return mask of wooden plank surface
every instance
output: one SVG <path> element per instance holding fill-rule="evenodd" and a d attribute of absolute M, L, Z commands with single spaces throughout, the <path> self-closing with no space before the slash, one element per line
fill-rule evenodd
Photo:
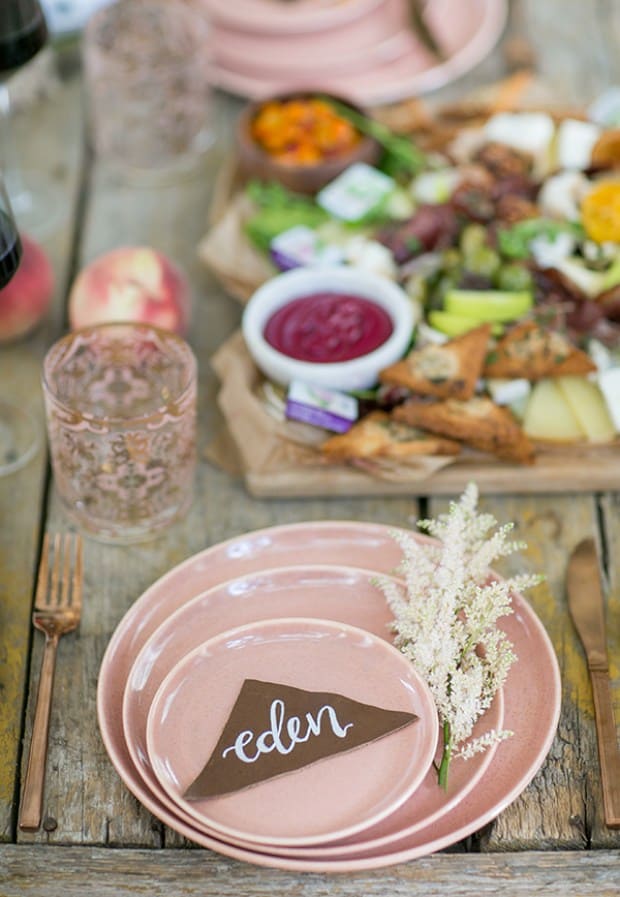
<path fill-rule="evenodd" d="M 12 839 L 15 825 L 15 798 L 23 719 L 24 688 L 29 660 L 32 586 L 36 563 L 46 470 L 45 434 L 41 393 L 39 384 L 41 360 L 47 346 L 60 331 L 64 317 L 65 288 L 73 241 L 73 222 L 70 212 L 75 204 L 80 175 L 81 141 L 80 85 L 73 79 L 72 84 L 63 86 L 41 101 L 25 108 L 11 123 L 11 140 L 15 141 L 16 155 L 25 171 L 32 167 L 56 184 L 67 211 L 63 223 L 43 244 L 53 264 L 56 284 L 55 296 L 48 317 L 31 337 L 8 346 L 0 346 L 0 396 L 31 410 L 40 427 L 41 447 L 33 461 L 17 473 L 0 478 L 0 841 Z M 45 137 L 43 144 L 32 139 L 33 116 Z"/>
<path fill-rule="evenodd" d="M 8 845 L 0 848 L 0 886 L 3 897 L 83 897 L 86 893 L 104 897 L 135 897 L 142 894 L 151 897 L 253 897 L 327 897 L 410 897 L 413 893 L 428 897 L 455 897 L 469 894 L 510 897 L 532 897 L 535 893 L 551 897 L 617 897 L 620 886 L 620 866 L 616 851 L 571 852 L 434 856 L 403 865 L 364 874 L 330 876 L 311 874 L 302 876 L 243 865 L 203 851 L 138 851 L 85 848 L 24 849 Z"/>
<path fill-rule="evenodd" d="M 154 846 L 183 843 L 176 834 L 164 831 L 127 791 L 107 758 L 96 727 L 95 688 L 99 665 L 108 640 L 124 612 L 150 583 L 178 562 L 207 545 L 251 529 L 304 519 L 352 518 L 406 525 L 410 516 L 417 513 L 417 504 L 408 498 L 379 506 L 373 499 L 349 499 L 335 503 L 328 498 L 272 504 L 252 500 L 239 482 L 205 464 L 198 470 L 195 501 L 188 517 L 149 544 L 113 547 L 87 540 L 85 547 L 86 576 L 83 617 L 79 634 L 61 642 L 52 719 L 44 812 L 54 829 L 33 834 L 18 833 L 20 842 L 76 843 Z M 81 244 L 81 263 L 112 247 L 128 243 L 152 245 L 171 256 L 191 278 L 194 289 L 194 321 L 189 338 L 201 365 L 199 408 L 201 448 L 218 425 L 213 380 L 206 362 L 213 349 L 238 323 L 239 308 L 220 292 L 199 264 L 194 251 L 204 224 L 213 175 L 223 156 L 217 149 L 200 169 L 178 183 L 145 187 L 122 180 L 113 172 L 100 167 L 94 172 Z M 70 525 L 53 490 L 47 525 L 50 530 L 65 529 Z M 26 733 L 29 737 L 35 687 L 42 642 L 36 639 L 33 652 L 33 672 Z"/>
<path fill-rule="evenodd" d="M 620 501 L 617 494 L 591 495 L 485 496 L 482 503 L 503 522 L 511 518 L 530 547 L 518 565 L 547 573 L 547 580 L 530 598 L 553 639 L 563 673 L 563 710 L 558 734 L 546 763 L 530 787 L 479 836 L 464 847 L 481 853 L 444 854 L 375 873 L 337 877 L 288 875 L 230 861 L 204 850 L 182 850 L 183 840 L 156 822 L 127 791 L 106 755 L 97 731 L 95 707 L 96 680 L 103 652 L 123 613 L 151 582 L 175 564 L 209 544 L 258 527 L 307 519 L 355 519 L 409 526 L 420 514 L 420 505 L 398 487 L 391 496 L 337 497 L 335 489 L 320 498 L 311 487 L 306 496 L 263 502 L 249 495 L 241 482 L 201 462 L 197 477 L 195 501 L 187 518 L 149 544 L 114 547 L 88 540 L 85 547 L 85 609 L 80 632 L 61 643 L 52 720 L 45 801 L 46 828 L 35 835 L 15 835 L 16 760 L 20 752 L 21 708 L 30 634 L 28 606 L 42 497 L 40 482 L 43 466 L 3 494 L 0 545 L 4 590 L 0 607 L 0 684 L 10 686 L 0 714 L 0 759 L 0 840 L 18 839 L 18 845 L 0 845 L 0 894 L 4 897 L 48 895 L 217 894 L 386 894 L 395 895 L 508 894 L 616 895 L 620 889 L 619 835 L 603 827 L 591 698 L 583 657 L 564 607 L 564 573 L 569 550 L 582 536 L 603 533 L 609 600 L 612 661 L 617 713 L 620 720 L 620 571 Z M 221 424 L 215 404 L 216 383 L 206 361 L 217 345 L 238 326 L 240 311 L 201 268 L 194 251 L 206 224 L 210 189 L 227 151 L 224 138 L 201 169 L 176 184 L 127 184 L 97 165 L 84 218 L 76 222 L 81 234 L 80 263 L 121 243 L 150 243 L 171 255 L 189 274 L 194 290 L 195 316 L 190 338 L 200 363 L 200 448 L 204 448 Z M 611 38 L 620 21 L 610 0 L 593 4 L 614 23 L 609 34 L 579 0 L 522 0 L 520 6 L 544 74 L 570 102 L 588 100 L 604 85 L 619 66 Z M 61 99 L 70 124 L 36 121 L 72 152 L 79 142 L 70 122 L 79 122 L 76 84 Z M 504 62 L 501 48 L 464 80 L 442 93 L 447 99 L 459 96 L 469 87 L 502 74 Z M 20 351 L 14 363 L 28 393 L 34 389 L 41 347 Z M 33 640 L 25 735 L 29 738 L 41 645 L 39 637 Z M 44 525 L 50 530 L 70 527 L 53 489 Z M 220 96 L 219 111 L 223 135 L 238 105 Z M 445 506 L 444 498 L 429 501 L 430 514 Z M 113 847 L 151 848 L 165 845 L 175 850 L 109 849 Z M 19 505 L 23 494 L 33 506 L 28 513 Z M 579 56 L 571 43 L 579 35 Z"/>

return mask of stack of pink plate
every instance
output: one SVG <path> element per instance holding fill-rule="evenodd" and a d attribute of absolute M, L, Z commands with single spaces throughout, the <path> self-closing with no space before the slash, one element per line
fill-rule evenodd
<path fill-rule="evenodd" d="M 255 98 L 306 87 L 326 89 L 368 105 L 392 102 L 420 93 L 438 88 L 460 76 L 480 62 L 492 49 L 503 29 L 507 10 L 506 0 L 426 0 L 419 3 L 427 26 L 441 52 L 438 56 L 422 41 L 411 25 L 409 0 L 297 0 L 291 3 L 274 0 L 201 0 L 210 18 L 212 30 L 212 79 L 216 85 L 244 96 Z"/>
<path fill-rule="evenodd" d="M 477 735 L 492 728 L 513 730 L 514 735 L 486 753 L 452 761 L 448 790 L 439 788 L 433 762 L 441 753 L 435 709 L 427 686 L 391 643 L 390 612 L 375 581 L 377 574 L 391 575 L 401 552 L 389 527 L 355 522 L 314 522 L 269 528 L 218 544 L 185 561 L 156 582 L 134 603 L 115 631 L 103 660 L 98 687 L 98 711 L 101 733 L 113 764 L 130 791 L 158 818 L 188 839 L 226 855 L 258 864 L 299 871 L 342 872 L 390 865 L 436 851 L 466 837 L 493 818 L 525 788 L 543 762 L 554 736 L 561 704 L 557 661 L 545 630 L 525 600 L 515 593 L 512 613 L 501 621 L 518 657 L 503 690 L 477 725 Z M 305 764 L 252 779 L 252 768 L 259 755 L 273 753 L 275 731 L 289 733 L 278 750 L 282 755 L 317 733 L 288 726 L 284 716 L 268 730 L 257 710 L 257 727 L 246 722 L 265 695 L 317 695 L 318 707 L 341 700 L 352 722 L 330 718 L 336 743 L 349 727 L 359 740 L 346 748 L 335 748 Z M 370 738 L 357 708 L 388 713 L 391 727 Z M 220 759 L 234 751 L 250 778 L 232 785 Z M 230 737 L 230 724 L 245 694 L 239 737 Z"/>

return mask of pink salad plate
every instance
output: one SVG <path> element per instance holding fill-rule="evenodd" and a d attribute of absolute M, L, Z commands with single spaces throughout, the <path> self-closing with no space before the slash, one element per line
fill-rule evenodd
<path fill-rule="evenodd" d="M 125 738 L 132 762 L 151 794 L 172 811 L 194 826 L 196 820 L 181 811 L 155 776 L 149 758 L 146 737 L 147 719 L 154 696 L 169 671 L 207 638 L 246 623 L 280 617 L 313 616 L 357 626 L 389 640 L 392 615 L 375 581 L 376 573 L 348 567 L 318 566 L 284 567 L 248 575 L 213 587 L 182 606 L 158 627 L 139 652 L 129 674 L 123 699 L 123 725 Z M 456 759 L 452 763 L 448 790 L 438 788 L 436 771 L 430 768 L 422 783 L 396 811 L 363 832 L 332 847 L 306 848 L 303 856 L 346 856 L 359 850 L 385 846 L 432 823 L 448 812 L 475 786 L 487 769 L 495 752 L 495 746 L 467 761 Z M 473 733 L 475 738 L 492 729 L 501 730 L 503 723 L 503 694 L 501 690 L 490 709 L 480 718 Z M 277 850 L 278 855 L 296 855 L 295 849 L 282 847 Z M 244 839 L 227 837 L 228 842 L 249 847 Z M 437 760 L 442 752 L 439 744 Z"/>
<path fill-rule="evenodd" d="M 123 694 L 134 658 L 159 625 L 171 614 L 201 592 L 220 582 L 269 568 L 294 564 L 343 564 L 390 574 L 400 561 L 400 551 L 389 526 L 368 523 L 320 521 L 278 526 L 246 534 L 213 546 L 184 561 L 153 584 L 128 610 L 109 642 L 100 671 L 97 698 L 99 724 L 105 747 L 121 779 L 145 807 L 171 828 L 197 844 L 243 861 L 295 871 L 322 872 L 352 872 L 404 862 L 440 850 L 470 835 L 498 815 L 528 785 L 544 761 L 554 738 L 560 711 L 560 679 L 556 657 L 546 631 L 527 602 L 518 593 L 513 596 L 513 613 L 502 620 L 502 627 L 514 645 L 518 659 L 510 671 L 504 690 L 504 726 L 516 734 L 500 744 L 488 770 L 475 788 L 448 813 L 426 827 L 383 846 L 359 851 L 342 859 L 306 858 L 302 855 L 286 857 L 240 847 L 205 834 L 169 810 L 148 788 L 132 761 L 125 742 L 122 724 Z M 429 542 L 422 536 L 414 535 L 420 542 Z"/>
<path fill-rule="evenodd" d="M 404 655 L 385 640 L 363 629 L 338 622 L 297 617 L 260 621 L 228 631 L 205 642 L 180 661 L 164 679 L 152 703 L 147 725 L 147 745 L 153 771 L 174 802 L 211 835 L 273 846 L 306 846 L 351 836 L 386 817 L 416 791 L 434 760 L 438 737 L 437 713 L 430 690 Z M 308 765 L 231 792 L 205 798 L 188 799 L 185 794 L 215 750 L 245 680 L 256 680 L 324 694 L 324 706 L 332 710 L 331 693 L 365 705 L 410 715 L 413 721 L 399 728 L 349 750 L 332 754 Z M 251 720 L 245 714 L 236 734 L 250 735 L 252 743 L 235 758 L 237 738 L 217 757 L 219 764 L 247 768 L 267 757 L 255 750 L 270 718 L 264 711 Z M 355 716 L 355 705 L 346 705 L 334 715 L 338 746 L 344 746 L 364 723 Z M 323 717 L 319 722 L 319 735 L 304 731 L 304 743 L 329 735 L 330 722 Z M 287 742 L 285 749 L 293 756 L 301 745 Z M 278 760 L 268 735 L 269 761 Z M 290 717 L 286 701 L 282 701 L 284 716 Z M 252 710 L 260 711 L 255 698 Z"/>
<path fill-rule="evenodd" d="M 318 34 L 307 30 L 294 34 L 283 32 L 252 34 L 252 29 L 230 28 L 230 24 L 214 24 L 213 56 L 210 68 L 213 83 L 225 90 L 254 99 L 260 99 L 275 93 L 311 87 L 335 92 L 361 104 L 370 106 L 394 102 L 444 86 L 469 71 L 489 54 L 501 35 L 507 16 L 507 0 L 434 0 L 427 7 L 426 21 L 443 50 L 443 58 L 438 60 L 412 31 L 402 28 L 407 6 L 404 0 L 385 0 L 353 23 Z"/>

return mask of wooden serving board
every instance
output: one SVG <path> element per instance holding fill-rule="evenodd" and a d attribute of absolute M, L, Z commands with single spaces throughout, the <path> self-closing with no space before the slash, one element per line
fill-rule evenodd
<path fill-rule="evenodd" d="M 420 496 L 452 495 L 462 491 L 469 482 L 474 481 L 482 494 L 522 494 L 609 491 L 620 490 L 620 445 L 604 450 L 596 450 L 578 455 L 569 451 L 541 457 L 534 466 L 525 468 L 494 461 L 457 462 L 421 480 L 391 482 L 371 476 L 360 471 L 340 467 L 331 469 L 310 469 L 301 467 L 280 472 L 259 473 L 246 471 L 244 480 L 249 492 L 257 498 L 404 495 Z"/>
<path fill-rule="evenodd" d="M 377 476 L 351 466 L 312 464 L 286 465 L 267 470 L 241 469 L 248 492 L 258 498 L 406 495 L 416 496 L 449 495 L 459 492 L 471 481 L 475 481 L 483 494 L 522 494 L 583 492 L 620 490 L 620 439 L 613 444 L 604 446 L 542 446 L 532 467 L 516 466 L 480 454 L 464 455 L 431 474 L 406 478 L 400 470 L 398 477 Z M 224 289 L 243 305 L 268 274 L 268 263 L 248 244 L 238 219 L 222 244 L 208 253 L 209 233 L 203 240 L 199 249 L 205 263 Z M 226 215 L 230 213 L 245 182 L 234 152 L 220 169 L 215 184 L 209 219 L 210 229 L 217 229 Z M 512 78 L 499 83 L 485 105 L 460 105 L 455 127 L 486 118 L 491 112 L 519 106 L 523 78 Z M 234 256 L 234 265 L 223 259 L 219 250 L 225 248 Z M 243 217 L 243 211 L 232 213 L 232 219 Z M 519 87 L 519 96 L 514 96 L 515 85 Z M 509 87 L 510 101 L 506 103 L 506 92 Z M 566 111 L 556 111 L 559 119 Z M 448 134 L 451 120 L 448 109 Z"/>

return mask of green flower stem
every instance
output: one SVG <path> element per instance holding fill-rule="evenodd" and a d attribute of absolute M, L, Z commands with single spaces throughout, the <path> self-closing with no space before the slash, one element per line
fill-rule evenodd
<path fill-rule="evenodd" d="M 451 730 L 449 721 L 443 722 L 443 738 L 444 746 L 438 774 L 438 780 L 440 787 L 447 791 L 448 779 L 448 773 L 452 750 Z"/>

